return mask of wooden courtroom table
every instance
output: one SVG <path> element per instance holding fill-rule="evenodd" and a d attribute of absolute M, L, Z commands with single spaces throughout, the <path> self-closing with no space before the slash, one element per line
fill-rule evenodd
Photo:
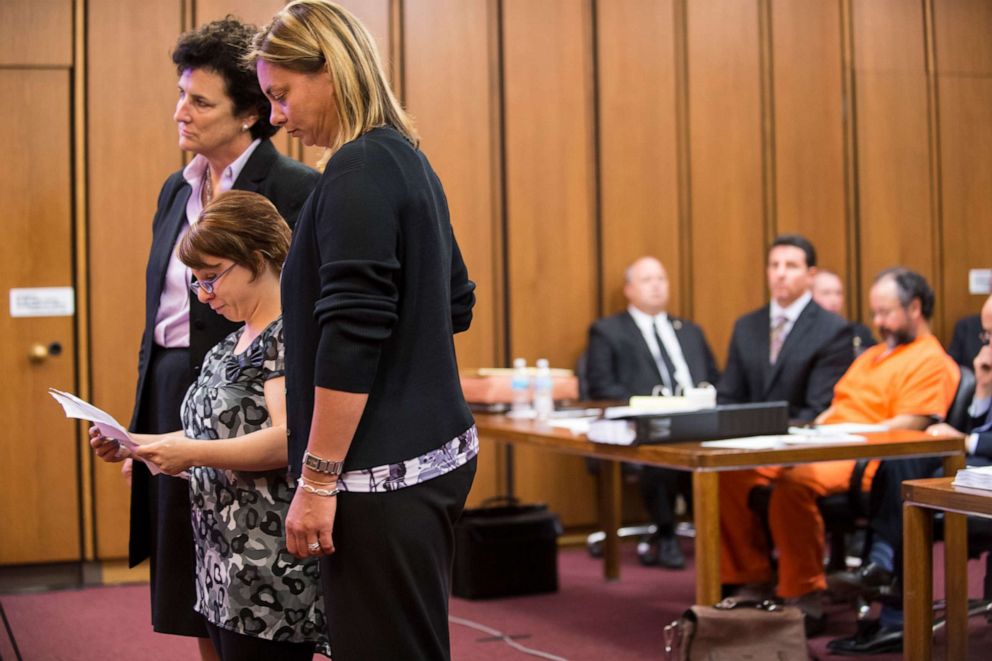
<path fill-rule="evenodd" d="M 945 511 L 945 588 L 948 659 L 967 659 L 967 611 L 968 607 L 966 514 L 992 518 L 992 492 L 952 486 L 953 477 L 938 478 L 906 481 L 902 485 L 904 528 L 904 659 L 929 660 L 932 655 L 933 596 L 932 591 L 932 516 L 935 511 Z M 954 475 L 953 471 L 944 474 Z"/>
<path fill-rule="evenodd" d="M 964 440 L 902 430 L 865 434 L 869 442 L 828 445 L 792 446 L 780 449 L 748 450 L 703 447 L 699 441 L 633 446 L 623 446 L 594 443 L 566 429 L 533 420 L 510 419 L 504 415 L 476 413 L 475 417 L 480 437 L 503 442 L 543 448 L 557 452 L 605 460 L 600 473 L 599 524 L 606 535 L 604 546 L 604 576 L 609 580 L 619 579 L 619 541 L 617 530 L 621 524 L 621 462 L 649 464 L 693 472 L 693 501 L 695 532 L 696 603 L 711 605 L 721 600 L 720 562 L 719 495 L 718 472 L 766 466 L 844 460 L 943 456 L 946 474 L 952 474 L 964 464 Z"/>

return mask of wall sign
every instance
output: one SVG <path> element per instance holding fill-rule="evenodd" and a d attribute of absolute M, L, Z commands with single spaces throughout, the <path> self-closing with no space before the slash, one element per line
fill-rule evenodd
<path fill-rule="evenodd" d="M 973 295 L 985 295 L 992 294 L 992 269 L 969 269 L 969 293 Z"/>
<path fill-rule="evenodd" d="M 74 316 L 74 287 L 42 287 L 40 288 L 10 288 L 10 317 L 39 317 Z"/>

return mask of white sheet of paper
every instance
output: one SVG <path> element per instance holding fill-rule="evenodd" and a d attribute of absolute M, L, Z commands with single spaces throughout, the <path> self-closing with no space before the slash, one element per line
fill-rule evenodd
<path fill-rule="evenodd" d="M 786 435 L 768 435 L 764 436 L 758 436 L 734 438 L 710 441 L 705 441 L 701 443 L 702 447 L 712 448 L 757 450 L 766 449 L 772 449 L 786 445 L 789 437 Z"/>
<path fill-rule="evenodd" d="M 576 435 L 588 433 L 591 421 L 597 419 L 594 417 L 582 417 L 576 418 L 551 419 L 548 421 L 550 426 L 567 429 Z"/>
<path fill-rule="evenodd" d="M 65 413 L 66 417 L 90 421 L 98 428 L 103 436 L 116 440 L 129 451 L 135 449 L 139 444 L 115 418 L 101 409 L 69 393 L 49 387 L 48 392 L 62 407 Z M 154 463 L 135 457 L 134 458 L 146 464 L 153 476 L 162 472 Z M 176 477 L 188 478 L 188 474 L 184 472 Z"/>
<path fill-rule="evenodd" d="M 810 429 L 801 428 L 803 434 L 857 434 L 879 432 L 884 432 L 890 430 L 886 425 L 862 423 L 836 423 L 834 424 L 822 424 Z"/>

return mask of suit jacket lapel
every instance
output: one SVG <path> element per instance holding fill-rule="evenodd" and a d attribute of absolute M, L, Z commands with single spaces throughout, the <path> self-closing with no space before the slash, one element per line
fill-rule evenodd
<path fill-rule="evenodd" d="M 817 309 L 811 300 L 802 311 L 786 337 L 775 364 L 770 366 L 769 372 L 765 384 L 765 395 L 771 387 L 781 372 L 782 366 L 795 346 L 801 342 L 803 337 L 814 327 Z M 770 337 L 767 333 L 765 343 L 770 345 Z M 766 356 L 771 355 L 766 352 Z"/>
<path fill-rule="evenodd" d="M 191 188 L 188 183 L 184 183 L 174 196 L 166 217 L 164 225 L 150 255 L 149 266 L 150 272 L 159 274 L 155 283 L 155 287 L 149 294 L 149 300 L 156 301 L 155 306 L 156 311 L 163 290 L 168 264 L 180 232 L 186 221 L 186 208 L 191 192 Z"/>
<path fill-rule="evenodd" d="M 702 355 L 702 351 L 689 351 L 689 345 L 692 344 L 695 338 L 689 335 L 685 330 L 684 322 L 680 318 L 669 316 L 669 320 L 675 333 L 677 339 L 682 353 L 683 358 L 689 370 L 690 377 L 693 385 L 697 384 L 706 379 L 705 366 L 697 357 Z M 693 350 L 697 347 L 692 346 Z"/>
<path fill-rule="evenodd" d="M 257 192 L 261 183 L 265 179 L 278 156 L 278 152 L 269 139 L 264 139 L 255 149 L 245 164 L 232 186 L 233 189 Z"/>
<path fill-rule="evenodd" d="M 623 326 L 628 337 L 636 346 L 640 347 L 641 354 L 641 358 L 647 365 L 651 366 L 653 372 L 657 377 L 659 385 L 664 382 L 654 357 L 649 348 L 639 327 L 629 313 L 624 314 L 624 322 Z"/>

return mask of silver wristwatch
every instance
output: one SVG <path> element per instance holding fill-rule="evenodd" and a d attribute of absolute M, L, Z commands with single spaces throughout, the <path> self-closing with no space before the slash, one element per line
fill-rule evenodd
<path fill-rule="evenodd" d="M 303 466 L 320 473 L 338 476 L 342 474 L 344 461 L 335 461 L 323 459 L 314 455 L 308 451 L 304 453 Z"/>

